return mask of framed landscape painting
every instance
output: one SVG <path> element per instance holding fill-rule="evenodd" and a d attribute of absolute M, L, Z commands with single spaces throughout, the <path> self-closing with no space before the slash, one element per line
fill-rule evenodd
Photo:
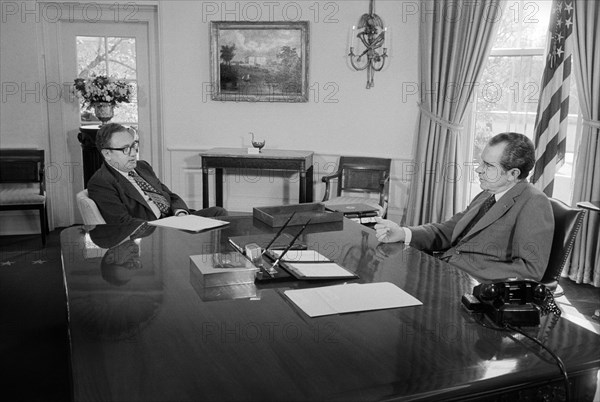
<path fill-rule="evenodd" d="M 211 63 L 212 99 L 225 101 L 278 102 L 308 102 L 308 94 L 309 21 L 289 22 L 230 22 L 218 21 L 211 23 Z"/>

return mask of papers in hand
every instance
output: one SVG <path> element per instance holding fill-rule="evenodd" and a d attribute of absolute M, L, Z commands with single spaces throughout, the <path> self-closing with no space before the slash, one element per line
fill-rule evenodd
<path fill-rule="evenodd" d="M 285 291 L 284 294 L 306 313 L 309 317 L 373 310 L 422 305 L 420 301 L 393 284 L 388 282 L 360 284 L 355 283 L 323 287 Z"/>
<path fill-rule="evenodd" d="M 173 216 L 147 222 L 151 225 L 166 227 L 197 232 L 222 226 L 228 224 L 229 222 L 193 215 L 185 215 L 181 216 Z"/>

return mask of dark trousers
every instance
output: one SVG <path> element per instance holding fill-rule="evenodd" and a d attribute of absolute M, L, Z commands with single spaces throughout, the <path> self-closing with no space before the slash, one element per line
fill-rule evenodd
<path fill-rule="evenodd" d="M 226 216 L 228 215 L 227 210 L 221 207 L 213 206 L 215 207 L 210 207 L 199 210 L 190 210 L 190 213 L 194 215 L 205 217 L 209 217 Z"/>

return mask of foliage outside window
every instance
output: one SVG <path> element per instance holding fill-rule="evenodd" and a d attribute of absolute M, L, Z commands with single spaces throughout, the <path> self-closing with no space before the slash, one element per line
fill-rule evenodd
<path fill-rule="evenodd" d="M 534 126 L 538 103 L 541 91 L 541 82 L 545 61 L 545 49 L 552 1 L 541 1 L 521 0 L 507 2 L 502 11 L 502 17 L 494 44 L 484 70 L 476 95 L 472 126 L 472 160 L 476 167 L 482 151 L 489 138 L 498 133 L 510 131 L 522 133 L 534 141 Z M 579 108 L 575 88 L 575 80 L 572 76 L 570 107 L 568 120 L 569 126 L 567 137 L 567 153 L 564 166 L 558 173 L 555 182 L 554 196 L 568 202 L 570 197 L 570 171 L 573 159 L 574 143 Z M 475 179 L 468 183 L 469 200 L 481 191 L 476 174 Z"/>
<path fill-rule="evenodd" d="M 138 95 L 136 53 L 136 38 L 118 37 L 109 37 L 77 36 L 76 41 L 78 79 L 91 80 L 97 77 L 116 77 L 131 90 L 128 95 L 129 103 L 122 103 L 114 110 L 115 115 L 111 122 L 123 123 L 135 126 L 138 122 Z M 92 111 L 88 110 L 85 104 L 80 108 L 81 124 L 99 123 Z"/>

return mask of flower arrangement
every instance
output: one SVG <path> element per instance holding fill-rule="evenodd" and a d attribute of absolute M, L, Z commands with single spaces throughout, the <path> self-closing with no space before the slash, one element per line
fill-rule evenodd
<path fill-rule="evenodd" d="M 114 79 L 110 77 L 100 75 L 86 79 L 82 78 L 75 79 L 74 84 L 74 93 L 81 98 L 83 105 L 89 110 L 95 103 L 104 102 L 109 103 L 115 107 L 118 103 L 129 103 L 131 99 L 133 89 L 132 85 L 122 80 Z"/>

